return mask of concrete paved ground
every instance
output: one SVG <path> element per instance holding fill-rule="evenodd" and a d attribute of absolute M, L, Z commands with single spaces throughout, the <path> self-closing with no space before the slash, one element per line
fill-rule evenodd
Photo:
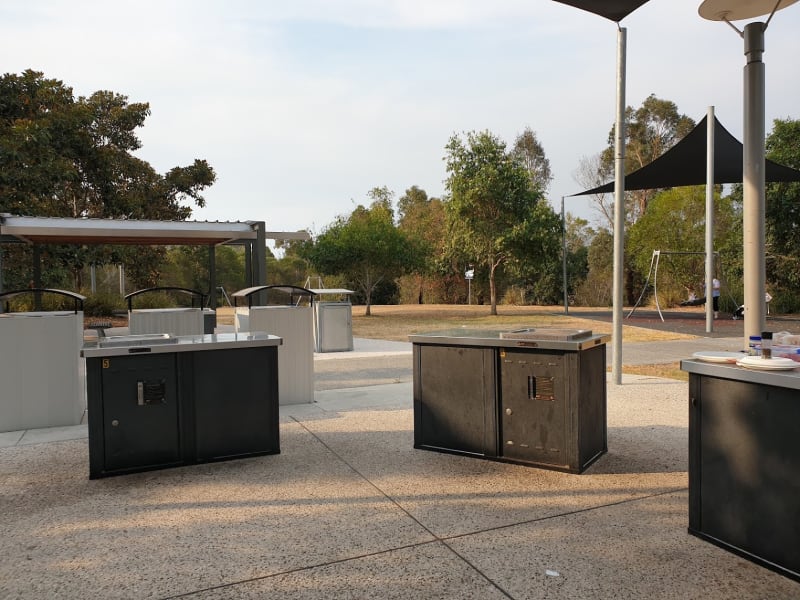
<path fill-rule="evenodd" d="M 314 404 L 281 407 L 281 454 L 89 481 L 85 427 L 0 434 L 0 566 L 0 598 L 391 598 L 570 598 L 799 598 L 800 584 L 687 535 L 687 385 L 679 381 L 624 375 L 622 386 L 608 385 L 609 452 L 580 476 L 413 449 L 413 422 L 410 379 L 399 382 L 337 388 L 332 377 L 316 392 Z M 364 383 L 383 368 L 403 372 L 409 349 L 377 343 L 360 354 L 317 357 L 315 369 L 344 372 L 360 360 Z M 674 351 L 662 345 L 662 357 Z"/>

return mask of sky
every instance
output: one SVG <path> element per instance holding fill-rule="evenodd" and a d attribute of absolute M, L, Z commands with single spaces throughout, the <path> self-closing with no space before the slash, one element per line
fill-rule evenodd
<path fill-rule="evenodd" d="M 565 195 L 566 211 L 597 224 L 601 215 L 588 199 L 567 197 L 585 189 L 575 178 L 581 160 L 595 156 L 606 147 L 616 114 L 617 24 L 595 15 L 549 0 L 141 0 L 27 0 L 0 4 L 0 61 L 3 73 L 20 73 L 29 67 L 72 87 L 76 97 L 107 89 L 150 104 L 151 114 L 138 134 L 143 146 L 136 154 L 162 173 L 204 158 L 214 167 L 218 181 L 204 192 L 207 207 L 194 209 L 193 219 L 216 221 L 265 221 L 268 231 L 308 230 L 317 235 L 338 217 L 369 203 L 368 190 L 386 185 L 398 198 L 414 184 L 435 198 L 446 194 L 445 146 L 452 135 L 488 130 L 510 146 L 527 126 L 536 133 L 555 175 L 546 197 L 557 211 Z M 699 122 L 713 105 L 717 117 L 735 137 L 742 140 L 743 41 L 730 26 L 698 16 L 699 0 L 651 0 L 620 22 L 627 31 L 626 104 L 637 108 L 649 94 L 675 102 L 679 111 Z M 775 14 L 765 34 L 766 132 L 775 118 L 800 118 L 800 80 L 796 57 L 800 56 L 800 2 Z"/>

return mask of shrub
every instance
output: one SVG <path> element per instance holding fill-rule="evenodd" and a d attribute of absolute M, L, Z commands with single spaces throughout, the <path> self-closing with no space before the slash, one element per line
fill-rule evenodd
<path fill-rule="evenodd" d="M 126 311 L 125 301 L 118 294 L 99 292 L 87 296 L 84 302 L 84 315 L 95 317 L 107 317 L 118 311 Z"/>

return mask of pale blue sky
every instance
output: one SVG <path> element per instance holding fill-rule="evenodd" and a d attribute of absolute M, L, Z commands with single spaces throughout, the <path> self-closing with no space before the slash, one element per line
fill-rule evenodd
<path fill-rule="evenodd" d="M 436 197 L 444 193 L 444 147 L 452 133 L 488 129 L 510 144 L 527 125 L 537 133 L 556 175 L 547 197 L 558 210 L 561 196 L 582 190 L 573 177 L 581 158 L 602 151 L 615 116 L 616 24 L 599 17 L 549 0 L 173 0 L 149 1 L 29 0 L 0 6 L 0 53 L 3 73 L 33 68 L 73 86 L 76 96 L 106 88 L 151 105 L 152 114 L 139 134 L 144 146 L 139 154 L 161 172 L 203 157 L 215 168 L 219 180 L 206 194 L 207 208 L 194 210 L 197 220 L 265 220 L 269 230 L 324 229 L 338 214 L 348 214 L 373 186 L 387 186 L 399 195 L 414 184 Z M 621 22 L 628 32 L 627 105 L 638 106 L 651 93 L 676 102 L 680 111 L 699 121 L 713 104 L 722 123 L 741 140 L 743 42 L 729 26 L 700 19 L 697 0 L 652 0 Z M 800 52 L 800 3 L 776 14 L 766 33 L 767 132 L 774 118 L 800 118 L 800 79 L 796 62 Z M 567 209 L 592 221 L 599 216 L 584 199 L 567 200 Z"/>

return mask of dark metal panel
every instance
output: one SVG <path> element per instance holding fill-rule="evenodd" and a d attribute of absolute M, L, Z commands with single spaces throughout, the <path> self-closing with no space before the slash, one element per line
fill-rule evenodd
<path fill-rule="evenodd" d="M 608 450 L 607 439 L 607 400 L 606 377 L 606 346 L 602 345 L 570 356 L 571 360 L 579 363 L 571 371 L 575 376 L 569 378 L 571 388 L 569 396 L 575 398 L 578 405 L 571 408 L 577 416 L 578 442 L 576 446 L 578 451 L 577 463 L 583 469 Z"/>
<path fill-rule="evenodd" d="M 490 412 L 494 403 L 493 350 L 487 349 L 441 346 L 414 345 L 417 370 L 414 387 L 415 391 L 415 447 L 423 446 L 482 455 L 494 455 L 494 434 L 486 416 L 488 405 Z"/>
<path fill-rule="evenodd" d="M 104 449 L 104 471 L 115 471 L 135 468 L 164 466 L 177 463 L 181 460 L 176 364 L 174 355 L 139 355 L 107 358 L 101 360 L 102 393 L 104 408 L 102 418 Z"/>
<path fill-rule="evenodd" d="M 563 353 L 522 352 L 500 350 L 501 426 L 501 452 L 504 457 L 565 467 L 569 464 L 566 452 L 568 432 L 568 417 L 565 374 L 565 357 Z"/>
<path fill-rule="evenodd" d="M 800 446 L 797 442 L 800 407 L 795 390 L 709 377 L 700 377 L 695 420 L 690 441 L 690 463 L 696 470 L 690 482 L 696 489 L 690 492 L 690 531 L 795 578 L 800 578 L 800 455 Z"/>
<path fill-rule="evenodd" d="M 689 423 L 688 427 L 689 443 L 688 470 L 689 492 L 689 531 L 699 531 L 703 527 L 700 516 L 702 503 L 700 488 L 701 476 L 700 463 L 702 442 L 701 438 L 700 423 L 701 419 L 700 386 L 702 376 L 690 372 L 689 379 Z"/>
<path fill-rule="evenodd" d="M 216 460 L 237 456 L 273 453 L 279 452 L 278 386 L 277 347 L 262 347 L 253 349 L 239 349 L 197 352 L 194 356 L 194 373 L 193 377 L 196 445 L 196 461 Z"/>

